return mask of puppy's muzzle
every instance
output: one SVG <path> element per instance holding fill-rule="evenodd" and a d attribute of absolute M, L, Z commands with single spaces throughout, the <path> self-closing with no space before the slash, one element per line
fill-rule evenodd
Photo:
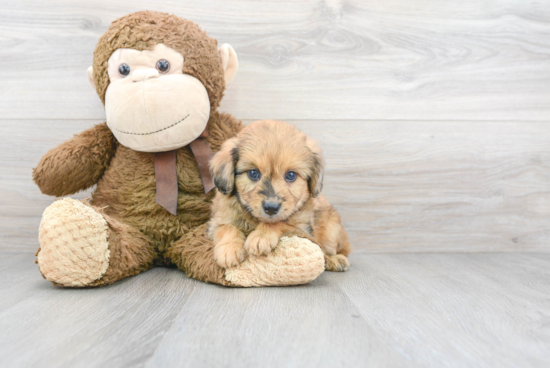
<path fill-rule="evenodd" d="M 281 203 L 269 201 L 264 201 L 262 204 L 264 212 L 269 215 L 273 215 L 277 214 L 281 206 Z"/>

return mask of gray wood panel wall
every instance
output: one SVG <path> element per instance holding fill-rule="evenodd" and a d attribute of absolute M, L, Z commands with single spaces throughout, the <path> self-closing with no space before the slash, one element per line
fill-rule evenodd
<path fill-rule="evenodd" d="M 246 122 L 264 118 L 288 120 L 321 142 L 327 163 L 325 194 L 340 212 L 357 252 L 427 252 L 550 251 L 550 2 L 520 0 L 466 1 L 410 0 L 341 1 L 335 0 L 288 1 L 216 0 L 194 1 L 115 1 L 71 2 L 66 0 L 38 1 L 0 1 L 0 249 L 28 252 L 37 248 L 37 229 L 43 209 L 54 199 L 41 194 L 31 180 L 31 170 L 47 150 L 104 118 L 103 106 L 87 82 L 85 70 L 91 64 L 95 43 L 113 20 L 130 12 L 146 9 L 170 12 L 197 22 L 221 43 L 231 43 L 240 57 L 240 70 L 233 84 L 228 88 L 221 108 Z"/>

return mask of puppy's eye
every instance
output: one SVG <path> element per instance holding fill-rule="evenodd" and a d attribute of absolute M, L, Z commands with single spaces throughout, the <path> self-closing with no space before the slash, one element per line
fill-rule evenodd
<path fill-rule="evenodd" d="M 118 69 L 121 76 L 125 77 L 129 75 L 131 70 L 130 69 L 129 65 L 125 63 L 124 63 L 120 65 Z"/>
<path fill-rule="evenodd" d="M 157 61 L 156 67 L 159 72 L 162 73 L 167 73 L 170 69 L 170 64 L 167 60 L 163 59 Z"/>
<path fill-rule="evenodd" d="M 288 182 L 294 182 L 296 180 L 297 176 L 297 174 L 293 171 L 288 171 L 285 175 L 285 180 Z"/>
<path fill-rule="evenodd" d="M 253 181 L 257 181 L 260 179 L 261 175 L 259 171 L 254 169 L 247 171 L 247 173 L 248 177 Z"/>

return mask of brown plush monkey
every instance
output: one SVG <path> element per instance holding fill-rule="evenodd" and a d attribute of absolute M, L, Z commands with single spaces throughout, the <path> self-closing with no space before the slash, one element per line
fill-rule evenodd
<path fill-rule="evenodd" d="M 75 287 L 100 286 L 134 275 L 158 265 L 176 265 L 191 278 L 231 286 L 285 285 L 305 283 L 315 279 L 324 269 L 324 259 L 319 247 L 308 240 L 287 234 L 283 236 L 277 249 L 267 257 L 251 256 L 238 267 L 226 270 L 219 267 L 213 259 L 213 246 L 205 231 L 214 192 L 206 164 L 212 152 L 218 150 L 224 141 L 236 135 L 241 128 L 241 123 L 231 116 L 217 111 L 226 85 L 234 78 L 238 64 L 236 54 L 228 44 L 217 49 L 217 41 L 209 37 L 196 24 L 173 15 L 144 11 L 131 14 L 116 20 L 99 40 L 88 75 L 106 109 L 107 121 L 81 133 L 47 153 L 34 170 L 33 178 L 43 193 L 56 196 L 66 196 L 98 184 L 89 202 L 65 198 L 55 202 L 45 210 L 39 230 L 40 249 L 37 253 L 39 268 L 44 277 L 56 285 Z"/>

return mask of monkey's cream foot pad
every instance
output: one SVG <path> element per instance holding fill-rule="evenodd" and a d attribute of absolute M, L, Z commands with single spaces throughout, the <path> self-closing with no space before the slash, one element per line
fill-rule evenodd
<path fill-rule="evenodd" d="M 237 286 L 249 287 L 266 286 L 280 286 L 304 284 L 314 280 L 324 271 L 325 267 L 324 255 L 319 246 L 308 240 L 300 237 L 292 236 L 294 237 L 282 237 L 279 242 L 278 246 L 267 256 L 259 256 L 249 255 L 247 259 L 239 266 L 227 269 L 225 276 L 226 280 Z"/>
<path fill-rule="evenodd" d="M 106 271 L 109 265 L 108 232 L 107 223 L 103 217 L 92 208 L 79 201 L 69 198 L 65 198 L 55 202 L 46 209 L 43 215 L 39 230 L 40 249 L 37 255 L 37 260 L 40 271 L 49 281 L 66 286 L 84 286 L 95 280 L 99 279 Z"/>

